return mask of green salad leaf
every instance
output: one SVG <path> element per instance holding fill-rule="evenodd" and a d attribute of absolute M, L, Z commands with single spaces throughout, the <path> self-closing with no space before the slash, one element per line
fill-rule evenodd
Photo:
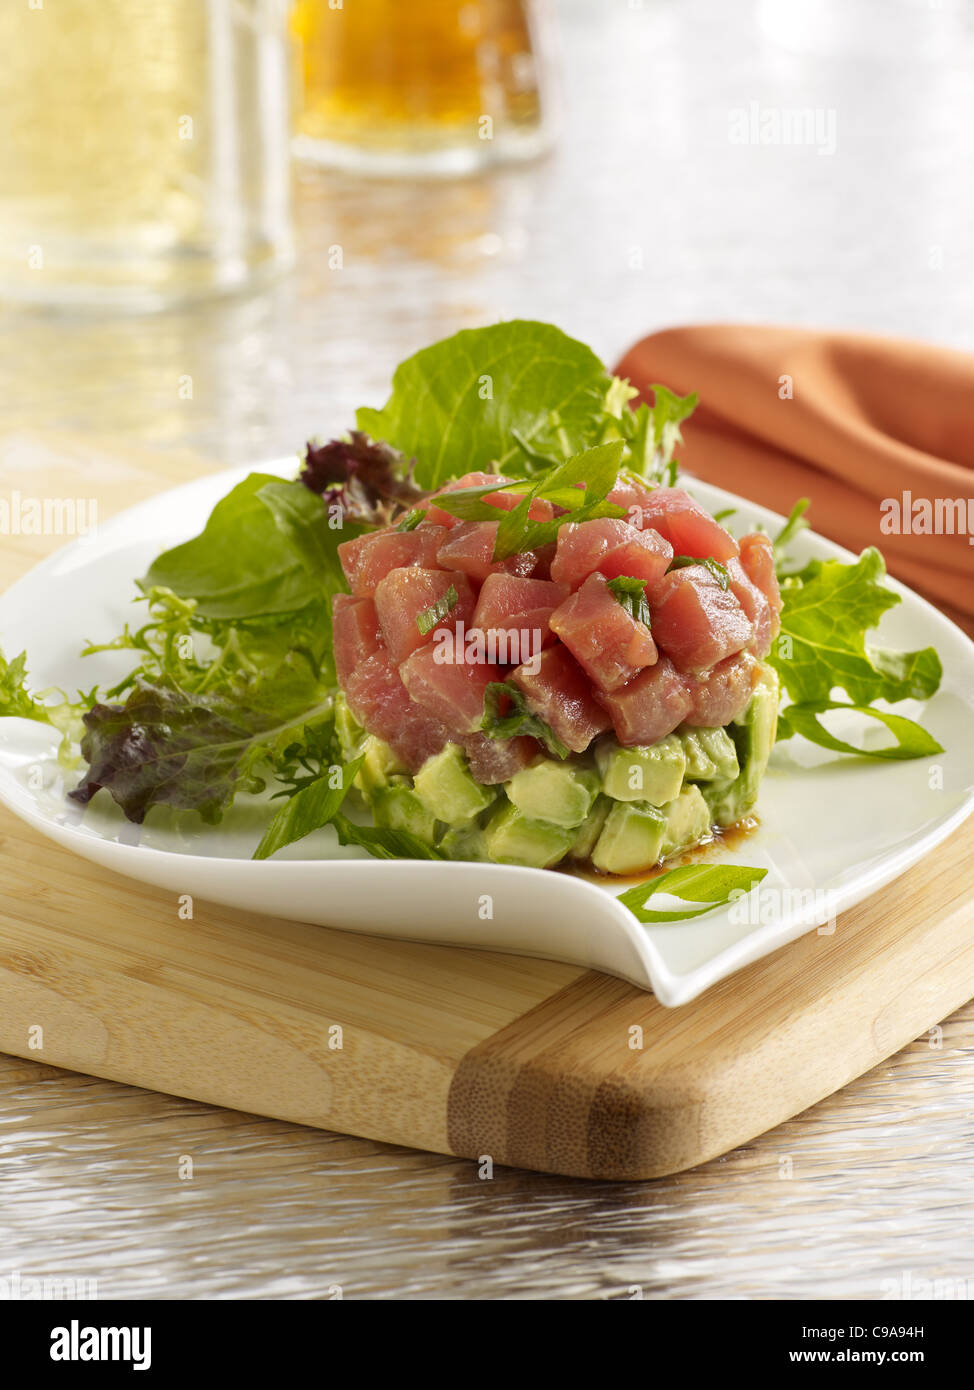
<path fill-rule="evenodd" d="M 81 714 L 90 702 L 90 698 L 80 694 L 76 702 L 69 701 L 62 691 L 56 692 L 61 698 L 52 702 L 37 697 L 29 691 L 25 651 L 8 661 L 0 649 L 0 717 L 17 717 L 48 724 L 62 736 L 57 758 L 66 767 L 72 767 L 78 759 L 73 749 L 81 737 Z"/>
<path fill-rule="evenodd" d="M 362 826 L 350 820 L 340 812 L 334 816 L 332 822 L 341 845 L 356 845 L 364 848 L 375 857 L 386 859 L 402 858 L 436 860 L 443 860 L 445 856 L 425 841 L 404 828 Z"/>
<path fill-rule="evenodd" d="M 333 821 L 352 786 L 355 777 L 364 759 L 363 754 L 349 763 L 329 769 L 287 798 L 276 813 L 252 857 L 256 859 L 268 858 L 282 848 L 303 838 L 315 830 Z"/>
<path fill-rule="evenodd" d="M 0 651 L 0 716 L 24 718 L 45 723 L 50 722 L 47 706 L 28 692 L 27 681 L 26 651 L 8 661 Z"/>
<path fill-rule="evenodd" d="M 654 401 L 632 410 L 628 404 L 638 392 L 625 381 L 611 376 L 591 350 L 549 324 L 517 320 L 461 332 L 421 350 L 396 368 L 391 396 L 382 409 L 363 407 L 357 413 L 358 428 L 373 438 L 389 443 L 414 463 L 413 482 L 433 491 L 453 476 L 472 471 L 500 471 L 514 478 L 549 469 L 598 444 L 621 440 L 626 465 L 645 478 L 661 478 L 668 470 L 680 438 L 680 425 L 695 409 L 697 396 L 679 397 L 662 385 L 653 386 Z"/>
<path fill-rule="evenodd" d="M 183 597 L 195 599 L 201 617 L 235 619 L 296 611 L 312 601 L 320 591 L 292 537 L 279 528 L 273 512 L 259 494 L 265 486 L 281 486 L 281 480 L 269 474 L 253 473 L 234 487 L 214 508 L 200 536 L 163 552 L 152 564 L 142 582 L 143 589 L 166 588 Z M 301 488 L 313 502 L 314 495 Z M 325 511 L 319 499 L 318 510 Z"/>
<path fill-rule="evenodd" d="M 440 860 L 445 856 L 410 831 L 400 828 L 361 826 L 343 814 L 342 808 L 364 758 L 362 754 L 345 766 L 333 765 L 290 795 L 277 812 L 253 856 L 254 860 L 268 858 L 282 848 L 327 825 L 334 827 L 340 844 L 361 846 L 375 857 L 386 859 L 402 858 Z"/>
<path fill-rule="evenodd" d="M 313 586 L 312 600 L 319 599 L 324 592 L 329 598 L 335 593 L 347 591 L 347 584 L 337 553 L 339 544 L 358 537 L 373 528 L 348 520 L 337 507 L 334 515 L 318 495 L 299 482 L 277 480 L 266 484 L 258 490 L 257 498 L 269 512 L 289 551 L 298 557 Z"/>
<path fill-rule="evenodd" d="M 836 687 L 845 691 L 854 705 L 868 705 L 878 698 L 893 702 L 908 698 L 926 699 L 938 689 L 942 674 L 940 658 L 932 647 L 906 653 L 870 647 L 865 640 L 867 631 L 876 626 L 885 612 L 899 603 L 899 596 L 883 584 L 886 572 L 882 554 L 870 547 L 854 563 L 814 560 L 797 575 L 787 578 L 782 585 L 781 631 L 767 660 L 777 669 L 784 689 L 797 705 L 828 700 Z"/>
<path fill-rule="evenodd" d="M 828 700 L 788 705 L 779 715 L 778 741 L 783 741 L 797 733 L 815 744 L 835 751 L 883 760 L 907 760 L 939 754 L 945 750 L 930 733 L 913 720 L 869 706 Z M 821 723 L 820 715 L 837 710 L 850 711 L 879 721 L 893 734 L 895 741 L 892 745 L 876 748 L 860 747 L 837 738 Z"/>
<path fill-rule="evenodd" d="M 694 918 L 729 904 L 750 891 L 766 877 L 767 869 L 734 865 L 720 864 L 716 865 L 691 865 L 679 867 L 638 884 L 618 896 L 618 900 L 632 912 L 640 923 L 666 923 Z M 696 905 L 683 910 L 652 909 L 647 905 L 659 893 Z"/>
<path fill-rule="evenodd" d="M 523 474 L 526 458 L 512 431 L 541 453 L 564 459 L 597 440 L 611 377 L 595 353 L 549 324 L 517 320 L 461 332 L 423 349 L 399 365 L 394 374 L 392 394 L 382 409 L 362 408 L 357 412 L 358 429 L 393 446 L 415 462 L 414 481 L 432 491 L 453 475 L 496 468 Z"/>
<path fill-rule="evenodd" d="M 662 384 L 653 384 L 650 388 L 654 394 L 653 406 L 643 402 L 634 411 L 620 411 L 620 428 L 629 445 L 631 467 L 642 476 L 663 481 L 669 486 L 675 483 L 676 469 L 673 463 L 673 451 L 682 442 L 681 425 L 694 411 L 699 401 L 696 392 L 681 398 Z"/>

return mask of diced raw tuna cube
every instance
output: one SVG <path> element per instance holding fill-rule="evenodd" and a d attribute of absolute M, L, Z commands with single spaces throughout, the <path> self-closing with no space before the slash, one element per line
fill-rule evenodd
<path fill-rule="evenodd" d="M 514 671 L 511 678 L 524 694 L 529 708 L 549 725 L 558 738 L 574 752 L 583 752 L 597 735 L 611 727 L 608 713 L 594 700 L 590 682 L 563 644 L 557 643 L 542 653 L 537 671 L 533 671 L 522 665 Z"/>
<path fill-rule="evenodd" d="M 750 701 L 754 682 L 758 672 L 757 662 L 751 652 L 743 652 L 722 661 L 703 677 L 688 682 L 693 705 L 685 720 L 692 726 L 713 728 L 722 727 L 741 715 Z"/>
<path fill-rule="evenodd" d="M 448 484 L 439 491 L 436 496 L 466 488 L 496 485 L 513 480 L 501 474 L 497 475 L 473 471 Z M 450 527 L 457 525 L 460 519 L 436 505 L 434 500 L 427 507 L 425 522 Z M 487 494 L 483 499 L 485 504 L 501 510 L 512 510 L 522 498 L 517 494 L 511 493 Z M 529 515 L 532 520 L 541 521 L 552 520 L 554 513 L 551 503 L 537 498 L 530 506 Z"/>
<path fill-rule="evenodd" d="M 492 573 L 508 573 L 523 577 L 531 576 L 536 564 L 535 552 L 530 551 L 516 554 L 496 563 L 492 558 L 498 523 L 490 522 L 465 522 L 452 529 L 438 552 L 438 562 L 441 567 L 462 572 L 480 584 Z"/>
<path fill-rule="evenodd" d="M 753 636 L 752 626 L 734 594 L 722 588 L 716 578 L 703 566 L 693 565 L 675 571 L 660 581 L 651 599 L 652 627 L 657 643 L 681 671 L 700 672 L 749 645 Z"/>
<path fill-rule="evenodd" d="M 441 660 L 443 654 L 435 646 L 425 646 L 412 654 L 400 667 L 400 675 L 412 699 L 421 705 L 454 733 L 465 734 L 479 729 L 483 719 L 485 690 L 488 683 L 503 680 L 503 672 L 495 665 L 456 660 L 464 655 L 463 647 L 453 653 L 454 661 Z"/>
<path fill-rule="evenodd" d="M 763 592 L 770 604 L 772 616 L 772 636 L 777 634 L 782 603 L 776 572 L 773 546 L 768 536 L 762 533 L 750 533 L 742 538 L 740 544 L 740 557 L 742 566 L 754 585 Z"/>
<path fill-rule="evenodd" d="M 549 622 L 552 614 L 565 598 L 568 592 L 567 586 L 550 581 L 516 577 L 505 574 L 491 574 L 485 581 L 479 595 L 473 617 L 473 625 L 488 632 L 492 629 L 513 630 L 530 633 L 530 653 L 522 653 L 522 658 L 553 640 Z"/>
<path fill-rule="evenodd" d="M 615 690 L 633 678 L 639 670 L 657 662 L 657 649 L 649 630 L 643 623 L 637 622 L 609 590 L 604 576 L 596 571 L 588 577 L 580 588 L 562 603 L 551 616 L 551 629 L 564 643 L 589 677 L 604 690 Z"/>
<path fill-rule="evenodd" d="M 443 527 L 422 525 L 409 532 L 399 532 L 392 528 L 370 533 L 338 545 L 338 555 L 353 594 L 358 597 L 371 597 L 380 581 L 393 569 L 414 566 L 432 568 L 436 566 L 438 549 L 447 535 Z"/>
<path fill-rule="evenodd" d="M 471 772 L 476 781 L 484 785 L 494 785 L 508 780 L 525 767 L 542 751 L 541 745 L 535 739 L 524 736 L 508 739 L 493 739 L 479 732 L 464 737 L 463 744 Z"/>
<path fill-rule="evenodd" d="M 680 488 L 659 488 L 650 492 L 642 506 L 642 529 L 650 528 L 659 532 L 672 546 L 675 554 L 699 557 L 712 557 L 722 562 L 738 554 L 738 543 L 704 508 Z"/>
<path fill-rule="evenodd" d="M 608 501 L 625 509 L 627 513 L 627 521 L 639 530 L 643 524 L 642 514 L 653 489 L 637 482 L 624 479 L 617 482 L 607 496 Z"/>
<path fill-rule="evenodd" d="M 449 732 L 444 725 L 410 697 L 388 652 L 380 650 L 361 663 L 349 677 L 345 687 L 346 698 L 353 715 L 371 733 L 390 744 L 411 772 L 415 772 L 429 756 L 439 751 L 450 738 Z"/>
<path fill-rule="evenodd" d="M 339 684 L 344 685 L 352 671 L 363 661 L 380 648 L 382 642 L 375 605 L 371 598 L 358 598 L 344 594 L 335 594 L 332 606 L 333 648 Z"/>
<path fill-rule="evenodd" d="M 576 590 L 593 571 L 599 568 L 608 554 L 631 541 L 639 534 L 636 529 L 620 519 L 600 518 L 578 523 L 566 523 L 558 529 L 555 557 L 551 567 L 552 578 Z"/>
<path fill-rule="evenodd" d="M 726 565 L 730 582 L 730 591 L 734 594 L 752 625 L 753 631 L 751 650 L 761 659 L 767 654 L 771 647 L 773 621 L 771 607 L 766 596 L 751 580 L 744 569 L 741 559 L 736 557 L 729 560 Z"/>
<path fill-rule="evenodd" d="M 656 664 L 647 668 L 627 684 L 612 692 L 597 692 L 597 698 L 609 713 L 616 736 L 624 746 L 650 745 L 670 733 L 685 720 L 692 707 L 692 697 L 687 683 L 667 657 L 661 655 Z"/>
<path fill-rule="evenodd" d="M 652 528 L 637 532 L 631 541 L 609 552 L 597 568 L 609 579 L 623 575 L 646 580 L 646 595 L 651 595 L 664 575 L 673 556 L 672 546 Z"/>
<path fill-rule="evenodd" d="M 378 584 L 374 596 L 377 614 L 383 639 L 394 661 L 399 664 L 415 650 L 433 640 L 437 630 L 441 628 L 454 629 L 460 619 L 468 626 L 474 607 L 474 596 L 467 577 L 454 571 L 416 567 L 392 569 Z M 448 594 L 451 587 L 457 591 L 457 601 L 445 616 L 425 634 L 419 630 L 418 618 Z"/>

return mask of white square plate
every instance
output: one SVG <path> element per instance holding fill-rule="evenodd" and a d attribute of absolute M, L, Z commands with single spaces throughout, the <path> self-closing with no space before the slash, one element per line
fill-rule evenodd
<path fill-rule="evenodd" d="M 244 796 L 218 828 L 156 809 L 141 827 L 129 824 L 104 792 L 85 810 L 68 801 L 51 730 L 26 720 L 0 719 L 0 801 L 51 839 L 100 865 L 157 886 L 236 907 L 367 933 L 549 957 L 600 969 L 652 990 L 665 1005 L 683 1004 L 723 977 L 816 927 L 897 877 L 943 841 L 974 808 L 974 644 L 938 611 L 898 582 L 889 581 L 904 601 L 885 617 L 875 641 L 892 647 L 936 646 L 944 663 L 944 684 L 927 706 L 904 701 L 896 711 L 921 720 L 947 751 L 933 759 L 883 763 L 838 756 L 796 738 L 776 747 L 757 807 L 760 827 L 740 843 L 710 847 L 702 858 L 765 867 L 768 876 L 747 901 L 688 922 L 643 926 L 615 900 L 616 888 L 569 873 L 485 864 L 374 860 L 357 848 L 342 849 L 326 828 L 267 861 L 250 860 L 268 818 L 265 803 Z M 141 504 L 49 557 L 0 597 L 0 644 L 9 658 L 27 649 L 32 687 L 86 688 L 118 679 L 131 664 L 130 652 L 79 658 L 84 641 L 111 639 L 132 616 L 133 583 L 159 551 L 199 532 L 214 504 L 251 469 L 241 469 L 206 477 Z M 738 508 L 729 525 L 742 532 L 759 520 L 774 535 L 781 517 L 714 487 L 689 479 L 691 489 L 710 509 Z M 806 531 L 795 545 L 795 559 L 852 557 L 833 544 Z M 292 458 L 261 470 L 293 476 Z M 492 899 L 492 917 L 483 919 L 484 894 Z"/>

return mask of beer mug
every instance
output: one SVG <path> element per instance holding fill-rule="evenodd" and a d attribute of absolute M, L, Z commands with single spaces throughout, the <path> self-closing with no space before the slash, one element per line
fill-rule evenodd
<path fill-rule="evenodd" d="M 0 298 L 52 305 L 154 309 L 247 285 L 287 263 L 291 255 L 289 154 L 291 54 L 285 0 L 10 0 L 0 7 L 0 50 L 5 54 L 0 114 Z"/>
<path fill-rule="evenodd" d="M 383 175 L 469 173 L 491 163 L 538 155 L 549 143 L 551 125 L 548 95 L 543 89 L 544 6 L 527 0 L 296 0 L 291 27 L 301 45 L 303 103 L 295 146 L 298 157 L 330 166 Z"/>

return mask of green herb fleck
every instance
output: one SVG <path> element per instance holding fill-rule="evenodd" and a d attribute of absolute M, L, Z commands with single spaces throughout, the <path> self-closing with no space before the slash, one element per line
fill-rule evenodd
<path fill-rule="evenodd" d="M 729 586 L 729 575 L 725 566 L 712 557 L 696 557 L 684 555 L 674 557 L 668 566 L 666 573 L 695 565 L 699 565 L 705 568 L 715 578 L 722 590 L 727 590 Z"/>
<path fill-rule="evenodd" d="M 608 581 L 608 588 L 620 604 L 636 621 L 644 624 L 648 629 L 651 625 L 651 616 L 645 593 L 646 580 L 629 576 L 621 575 Z"/>
<path fill-rule="evenodd" d="M 452 583 L 443 596 L 417 616 L 416 621 L 419 632 L 425 636 L 446 616 L 459 601 L 459 596 L 456 588 Z"/>
<path fill-rule="evenodd" d="M 489 737 L 495 739 L 510 739 L 524 735 L 533 737 L 541 741 L 552 755 L 563 760 L 569 756 L 570 750 L 557 736 L 546 722 L 529 710 L 524 694 L 515 685 L 505 682 L 490 682 L 485 689 L 484 714 L 480 729 Z M 500 714 L 500 706 L 503 699 L 510 700 L 510 709 L 504 714 Z"/>

